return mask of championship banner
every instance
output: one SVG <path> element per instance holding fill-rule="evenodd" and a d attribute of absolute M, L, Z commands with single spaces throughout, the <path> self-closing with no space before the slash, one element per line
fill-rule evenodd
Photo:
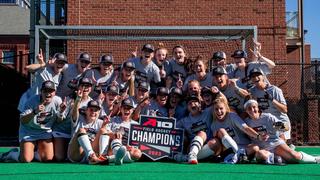
<path fill-rule="evenodd" d="M 184 130 L 176 128 L 176 120 L 171 118 L 161 117 L 148 116 L 140 115 L 140 125 L 135 124 L 131 124 L 130 132 L 129 137 L 129 145 L 138 147 L 141 151 L 141 152 L 154 161 L 158 160 L 165 157 L 171 157 L 173 153 L 182 152 L 183 148 L 183 140 Z"/>

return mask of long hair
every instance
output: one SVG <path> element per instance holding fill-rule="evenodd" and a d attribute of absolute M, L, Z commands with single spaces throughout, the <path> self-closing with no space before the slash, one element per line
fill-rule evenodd
<path fill-rule="evenodd" d="M 213 115 L 213 121 L 216 121 L 216 118 L 214 110 L 215 106 L 219 104 L 223 104 L 226 110 L 226 117 L 230 112 L 231 111 L 229 106 L 228 103 L 227 99 L 223 96 L 220 96 L 216 98 L 213 102 L 213 113 L 212 111 Z"/>

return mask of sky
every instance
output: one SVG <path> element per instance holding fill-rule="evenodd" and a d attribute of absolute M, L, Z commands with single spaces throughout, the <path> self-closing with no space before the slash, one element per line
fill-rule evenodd
<path fill-rule="evenodd" d="M 320 58 L 320 16 L 319 12 L 320 8 L 320 0 L 303 0 L 304 4 L 304 29 L 308 31 L 306 35 L 305 36 L 305 43 L 311 44 L 311 58 Z M 286 0 L 286 11 L 297 11 L 297 0 Z"/>

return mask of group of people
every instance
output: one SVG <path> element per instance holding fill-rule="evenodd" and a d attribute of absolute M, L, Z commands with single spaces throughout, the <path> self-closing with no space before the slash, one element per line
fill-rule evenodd
<path fill-rule="evenodd" d="M 118 165 L 139 160 L 142 156 L 141 149 L 128 145 L 128 134 L 131 124 L 137 124 L 141 115 L 168 117 L 176 120 L 176 127 L 184 130 L 184 148 L 182 153 L 175 153 L 171 158 L 176 161 L 183 163 L 197 164 L 199 160 L 203 160 L 214 157 L 220 162 L 233 164 L 238 163 L 247 163 L 253 160 L 267 164 L 290 163 L 320 163 L 320 158 L 309 155 L 303 152 L 298 152 L 288 146 L 286 141 L 290 139 L 290 121 L 287 115 L 287 105 L 281 89 L 269 82 L 267 76 L 276 65 L 273 61 L 261 55 L 261 44 L 255 41 L 255 48 L 252 52 L 254 58 L 249 60 L 246 52 L 242 50 L 237 50 L 231 55 L 233 62 L 228 59 L 225 52 L 220 51 L 214 52 L 212 57 L 213 67 L 207 67 L 206 61 L 202 59 L 190 60 L 187 55 L 186 50 L 182 45 L 175 46 L 172 51 L 172 58 L 169 58 L 168 51 L 162 44 L 156 50 L 152 44 L 144 44 L 138 57 L 138 52 L 133 52 L 131 57 L 124 61 L 120 67 L 115 67 L 113 56 L 109 54 L 103 55 L 99 58 L 99 66 L 91 67 L 92 60 L 90 55 L 84 52 L 79 55 L 75 64 L 69 64 L 66 55 L 57 52 L 49 63 L 44 61 L 41 49 L 38 58 L 39 64 L 32 64 L 27 67 L 29 71 L 34 73 L 34 80 L 31 86 L 22 96 L 19 103 L 20 119 L 19 138 L 20 148 L 14 148 L 0 156 L 1 162 L 29 162 L 36 160 L 43 162 L 62 162 L 67 161 L 94 164 L 103 164 L 114 163 Z"/>

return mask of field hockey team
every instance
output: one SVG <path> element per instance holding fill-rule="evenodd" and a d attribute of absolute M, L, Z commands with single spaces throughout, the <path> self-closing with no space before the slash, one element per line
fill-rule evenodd
<path fill-rule="evenodd" d="M 66 162 L 96 164 L 105 164 L 114 163 L 118 165 L 146 159 L 138 147 L 130 146 L 128 142 L 128 134 L 131 124 L 138 124 L 141 115 L 168 117 L 176 120 L 176 127 L 184 130 L 184 149 L 182 153 L 173 154 L 170 160 L 181 163 L 198 164 L 198 161 L 211 161 L 231 164 L 242 163 L 282 164 L 289 163 L 319 163 L 320 158 L 312 156 L 303 152 L 296 152 L 293 145 L 287 145 L 290 141 L 291 126 L 287 113 L 287 105 L 282 90 L 269 82 L 267 77 L 275 66 L 274 62 L 261 54 L 261 43 L 254 41 L 253 59 L 249 59 L 246 52 L 242 50 L 235 50 L 229 59 L 224 51 L 214 52 L 209 65 L 200 57 L 190 60 L 184 46 L 178 45 L 172 49 L 172 58 L 169 58 L 169 51 L 161 43 L 157 49 L 151 44 L 146 44 L 142 47 L 141 52 L 134 51 L 129 59 L 125 61 L 118 68 L 114 64 L 114 57 L 110 54 L 100 55 L 98 67 L 91 67 L 92 60 L 90 54 L 84 52 L 78 55 L 76 64 L 69 64 L 66 55 L 57 52 L 49 62 L 45 62 L 41 50 L 37 57 L 39 63 L 27 66 L 28 71 L 33 73 L 34 80 L 31 86 L 22 96 L 19 103 L 20 119 L 19 138 L 20 148 L 14 148 L 0 156 L 0 162 L 29 162 L 33 161 L 48 162 Z"/>

